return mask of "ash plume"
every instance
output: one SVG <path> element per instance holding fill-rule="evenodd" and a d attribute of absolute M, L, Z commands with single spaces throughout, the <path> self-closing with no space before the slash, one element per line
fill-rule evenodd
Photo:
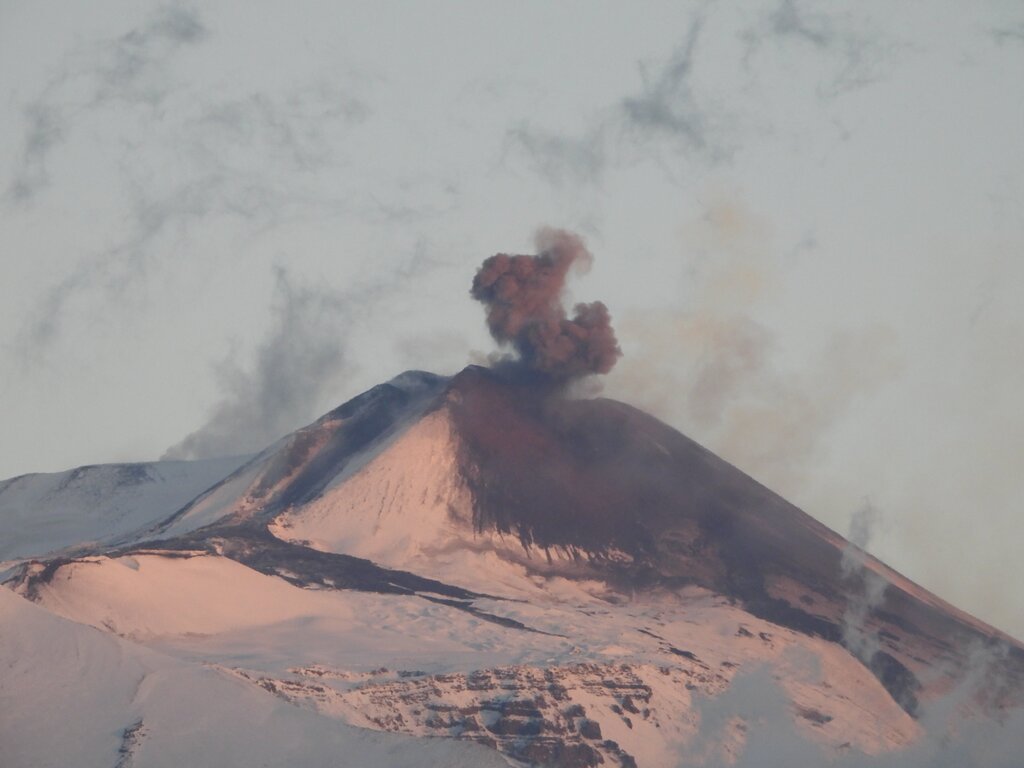
<path fill-rule="evenodd" d="M 486 259 L 475 276 L 470 294 L 486 306 L 489 332 L 498 343 L 511 345 L 519 356 L 512 364 L 551 379 L 564 382 L 591 374 L 602 374 L 610 371 L 621 354 L 611 323 L 607 307 L 600 301 L 576 304 L 570 319 L 561 301 L 569 271 L 589 268 L 593 258 L 578 235 L 562 230 L 544 228 L 536 236 L 537 255 L 497 254 Z"/>

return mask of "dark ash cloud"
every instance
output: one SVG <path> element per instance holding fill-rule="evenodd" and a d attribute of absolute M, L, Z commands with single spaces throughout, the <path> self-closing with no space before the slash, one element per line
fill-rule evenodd
<path fill-rule="evenodd" d="M 470 294 L 486 306 L 488 327 L 496 342 L 512 346 L 518 354 L 516 365 L 536 374 L 558 381 L 566 381 L 590 374 L 608 373 L 621 355 L 606 306 L 600 302 L 575 305 L 571 319 L 562 305 L 562 297 L 569 270 L 589 267 L 593 259 L 580 236 L 562 230 L 542 229 L 536 237 L 538 255 L 520 255 L 498 254 L 486 259 L 474 278 Z"/>

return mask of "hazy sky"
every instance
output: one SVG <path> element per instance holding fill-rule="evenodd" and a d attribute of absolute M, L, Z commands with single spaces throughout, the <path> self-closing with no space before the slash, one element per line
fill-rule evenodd
<path fill-rule="evenodd" d="M 467 290 L 479 261 L 497 251 L 528 251 L 539 225 L 566 227 L 582 234 L 596 257 L 593 269 L 573 283 L 573 298 L 608 304 L 625 353 L 604 392 L 651 410 L 845 534 L 852 514 L 869 502 L 878 511 L 869 549 L 942 596 L 1021 637 L 1024 631 L 1022 540 L 1024 489 L 1024 262 L 1024 6 L 1019 2 L 797 2 L 611 3 L 359 2 L 48 3 L 0 0 L 0 477 L 91 463 L 251 451 L 383 379 L 411 366 L 449 373 L 494 348 Z"/>

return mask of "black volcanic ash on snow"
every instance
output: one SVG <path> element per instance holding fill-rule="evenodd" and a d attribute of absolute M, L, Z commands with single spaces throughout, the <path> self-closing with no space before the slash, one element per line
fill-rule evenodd
<path fill-rule="evenodd" d="M 559 381 L 566 381 L 590 374 L 602 374 L 610 371 L 621 354 L 611 323 L 607 307 L 600 301 L 575 305 L 571 319 L 562 304 L 562 295 L 569 270 L 588 268 L 593 259 L 580 236 L 563 230 L 542 229 L 537 236 L 538 255 L 497 254 L 486 259 L 474 278 L 470 294 L 486 306 L 489 331 L 497 342 L 511 345 L 519 355 L 516 364 L 531 372 Z"/>

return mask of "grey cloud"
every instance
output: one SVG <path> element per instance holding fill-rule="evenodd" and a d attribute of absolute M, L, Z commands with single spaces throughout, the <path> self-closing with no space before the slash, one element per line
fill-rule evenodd
<path fill-rule="evenodd" d="M 26 362 L 38 359 L 61 333 L 74 302 L 98 292 L 107 299 L 123 298 L 127 290 L 146 278 L 158 240 L 173 228 L 185 229 L 192 222 L 210 214 L 220 187 L 220 180 L 214 175 L 183 184 L 160 196 L 150 197 L 142 190 L 137 190 L 129 219 L 129 230 L 115 245 L 84 258 L 44 294 L 33 313 L 26 320 L 19 337 L 19 347 Z"/>
<path fill-rule="evenodd" d="M 336 215 L 352 203 L 307 193 L 304 185 L 332 163 L 336 141 L 329 131 L 355 126 L 370 112 L 365 100 L 336 84 L 323 82 L 277 93 L 254 92 L 240 99 L 179 98 L 169 73 L 172 60 L 184 47 L 197 45 L 209 35 L 196 12 L 172 5 L 156 12 L 143 24 L 117 37 L 84 47 L 69 57 L 42 93 L 26 110 L 27 130 L 9 197 L 25 203 L 48 184 L 50 152 L 62 141 L 83 143 L 82 121 L 117 117 L 119 122 L 143 119 L 156 104 L 164 105 L 159 133 L 146 137 L 143 153 L 136 143 L 122 142 L 113 165 L 130 201 L 124 225 L 110 237 L 111 244 L 86 254 L 51 286 L 22 326 L 16 345 L 26 362 L 38 361 L 63 331 L 72 308 L 85 309 L 99 297 L 105 307 L 126 305 L 128 289 L 148 279 L 152 265 L 167 255 L 170 237 L 187 237 L 193 227 L 214 216 L 245 218 L 250 228 L 270 230 L 292 215 Z M 254 150 L 243 156 L 231 151 L 240 144 Z M 164 165 L 158 163 L 162 153 L 171 157 Z M 162 167 L 174 167 L 174 173 L 159 173 Z"/>
<path fill-rule="evenodd" d="M 992 30 L 991 35 L 994 40 L 999 44 L 1010 43 L 1019 44 L 1024 43 L 1024 22 L 1015 26 L 1003 27 Z"/>
<path fill-rule="evenodd" d="M 67 130 L 66 119 L 62 113 L 55 105 L 39 100 L 29 105 L 24 112 L 26 127 L 25 136 L 18 166 L 7 193 L 16 201 L 24 201 L 30 199 L 38 190 L 49 182 L 47 158 L 51 150 L 63 140 Z"/>
<path fill-rule="evenodd" d="M 705 94 L 700 85 L 701 52 L 713 4 L 701 3 L 691 15 L 683 40 L 664 64 L 641 63 L 639 89 L 614 101 L 587 128 L 575 133 L 553 131 L 524 120 L 507 130 L 506 144 L 527 155 L 539 175 L 554 184 L 599 182 L 607 169 L 622 161 L 632 149 L 651 156 L 673 178 L 671 159 L 679 158 L 714 165 L 729 162 L 742 141 L 745 129 L 763 118 L 744 109 L 742 101 L 725 102 L 721 93 Z M 757 92 L 759 57 L 771 55 L 780 45 L 802 45 L 812 48 L 820 64 L 812 73 L 816 83 L 812 96 L 826 100 L 882 79 L 897 46 L 882 30 L 871 27 L 863 17 L 825 6 L 808 7 L 795 0 L 781 0 L 769 10 L 754 17 L 755 21 L 737 33 L 744 52 L 734 64 L 746 72 L 744 89 Z"/>
<path fill-rule="evenodd" d="M 274 159 L 296 172 L 311 172 L 321 168 L 330 161 L 333 150 L 326 129 L 339 124 L 355 125 L 365 120 L 369 114 L 369 107 L 363 99 L 335 85 L 322 84 L 291 91 L 282 98 L 258 91 L 241 98 L 210 103 L 203 106 L 200 115 L 186 126 L 190 135 L 190 143 L 195 151 L 216 163 L 220 148 L 236 145 L 265 147 Z"/>
<path fill-rule="evenodd" d="M 780 0 L 777 6 L 740 35 L 746 46 L 744 61 L 748 69 L 754 68 L 754 59 L 770 41 L 780 45 L 794 43 L 809 46 L 818 52 L 824 65 L 819 69 L 817 95 L 823 98 L 831 98 L 877 81 L 881 78 L 892 44 L 886 43 L 883 30 L 867 29 L 863 20 L 846 12 L 820 5 L 809 8 L 795 0 Z"/>
<path fill-rule="evenodd" d="M 363 190 L 364 199 L 359 206 L 358 214 L 363 220 L 383 224 L 393 233 L 403 227 L 410 232 L 424 222 L 437 219 L 455 211 L 459 194 L 457 182 L 441 177 L 435 178 L 413 177 L 394 179 L 394 187 L 387 190 L 385 195 L 369 190 Z"/>
<path fill-rule="evenodd" d="M 629 148 L 655 153 L 656 161 L 664 143 L 688 157 L 713 164 L 727 160 L 733 149 L 724 131 L 735 118 L 717 110 L 699 94 L 693 82 L 699 47 L 705 24 L 705 3 L 691 17 L 685 38 L 666 63 L 655 67 L 640 63 L 640 86 L 637 93 L 628 95 L 607 106 L 591 125 L 575 134 L 552 131 L 524 120 L 508 129 L 505 139 L 505 151 L 511 148 L 528 157 L 538 175 L 554 185 L 600 183 L 607 168 L 620 161 Z"/>
<path fill-rule="evenodd" d="M 654 136 L 669 137 L 681 142 L 685 150 L 719 160 L 728 154 L 719 137 L 712 129 L 707 106 L 699 98 L 692 83 L 697 53 L 705 21 L 703 14 L 698 12 L 691 20 L 686 38 L 665 67 L 654 76 L 644 67 L 641 71 L 643 86 L 640 94 L 623 99 L 621 106 L 626 128 L 643 137 Z"/>
<path fill-rule="evenodd" d="M 120 99 L 156 105 L 166 96 L 171 86 L 166 82 L 164 68 L 168 60 L 182 47 L 196 44 L 204 39 L 207 32 L 197 13 L 179 6 L 168 6 L 157 11 L 145 25 L 131 30 L 103 47 L 95 72 L 97 82 L 93 100 L 98 103 L 108 99 Z"/>
<path fill-rule="evenodd" d="M 194 11 L 177 6 L 171 6 L 161 9 L 153 20 L 143 32 L 142 36 L 160 37 L 178 44 L 195 43 L 206 35 L 206 29 Z M 135 32 L 128 35 L 138 37 L 140 32 Z"/>
<path fill-rule="evenodd" d="M 274 323 L 258 348 L 252 370 L 247 370 L 231 358 L 218 365 L 218 375 L 224 395 L 205 424 L 165 452 L 163 459 L 191 459 L 245 454 L 261 448 L 307 421 L 325 396 L 335 387 L 350 365 L 345 350 L 357 302 L 346 296 L 329 290 L 295 284 L 284 269 L 277 269 L 276 276 Z"/>
<path fill-rule="evenodd" d="M 216 176 L 209 176 L 179 186 L 160 196 L 152 197 L 143 189 L 136 189 L 130 213 L 128 232 L 114 245 L 83 259 L 44 294 L 31 315 L 27 317 L 20 335 L 20 347 L 23 359 L 30 361 L 41 357 L 47 348 L 61 332 L 74 302 L 98 290 L 106 298 L 123 298 L 127 290 L 146 276 L 150 262 L 154 257 L 154 244 L 173 227 L 183 228 L 210 212 L 219 184 Z"/>
<path fill-rule="evenodd" d="M 769 19 L 770 28 L 774 35 L 785 37 L 790 36 L 800 38 L 819 48 L 825 48 L 834 43 L 835 37 L 834 30 L 827 24 L 823 23 L 820 17 L 815 19 L 808 19 L 798 10 L 794 0 L 782 0 L 778 7 L 770 14 Z"/>
<path fill-rule="evenodd" d="M 13 179 L 7 190 L 9 197 L 18 202 L 26 202 L 47 186 L 50 180 L 47 163 L 50 153 L 74 132 L 75 123 L 88 113 L 102 108 L 112 100 L 143 103 L 152 106 L 162 101 L 171 90 L 165 71 L 170 59 L 180 48 L 200 42 L 207 32 L 196 12 L 170 5 L 157 11 L 147 23 L 115 39 L 102 41 L 93 48 L 83 49 L 68 57 L 40 94 L 24 108 L 25 132 Z M 89 94 L 83 101 L 81 91 Z"/>
<path fill-rule="evenodd" d="M 43 351 L 57 335 L 67 313 L 69 299 L 77 292 L 90 283 L 90 270 L 80 265 L 50 288 L 42 298 L 38 301 L 31 316 L 27 318 L 21 331 L 16 347 L 23 362 L 30 363 L 38 362 L 42 357 Z"/>
<path fill-rule="evenodd" d="M 626 145 L 648 152 L 669 172 L 661 151 L 668 149 L 687 158 L 714 165 L 728 161 L 737 149 L 741 128 L 753 118 L 738 103 L 724 108 L 720 98 L 711 98 L 702 92 L 698 80 L 701 49 L 711 5 L 705 2 L 691 15 L 685 37 L 664 65 L 641 64 L 639 90 L 616 101 L 612 109 L 588 129 L 576 135 L 550 132 L 525 123 L 510 128 L 507 138 L 530 157 L 538 173 L 552 183 L 598 181 L 606 167 L 613 165 Z M 755 59 L 771 40 L 780 45 L 795 41 L 813 47 L 827 64 L 821 68 L 816 95 L 825 99 L 879 79 L 886 48 L 880 41 L 883 36 L 876 30 L 865 30 L 857 18 L 803 10 L 795 0 L 784 0 L 738 35 L 746 48 L 740 63 L 746 67 L 750 88 L 756 85 Z"/>
<path fill-rule="evenodd" d="M 243 99 L 183 105 L 182 115 L 172 125 L 174 136 L 154 138 L 146 156 L 137 159 L 133 150 L 126 149 L 121 166 L 121 179 L 131 201 L 124 229 L 113 245 L 84 256 L 77 265 L 50 288 L 22 329 L 19 342 L 25 360 L 37 359 L 60 334 L 74 301 L 95 295 L 123 299 L 126 289 L 147 280 L 151 265 L 166 256 L 168 238 L 187 236 L 193 226 L 213 217 L 243 218 L 251 229 L 270 230 L 293 216 L 335 216 L 355 208 L 354 201 L 307 193 L 306 184 L 330 166 L 336 149 L 329 129 L 347 129 L 364 120 L 369 111 L 364 101 L 337 86 L 312 86 L 280 95 L 255 93 Z M 162 150 L 174 156 L 174 174 L 151 174 L 145 163 Z M 241 144 L 252 150 L 243 165 L 230 150 Z M 180 20 L 169 28 L 187 37 L 190 27 Z M 45 152 L 39 152 L 34 168 L 45 169 Z"/>
<path fill-rule="evenodd" d="M 605 129 L 600 124 L 584 136 L 576 137 L 549 132 L 524 122 L 508 131 L 507 140 L 508 145 L 524 153 L 531 161 L 536 171 L 554 185 L 571 184 L 595 184 L 600 181 L 606 165 Z"/>

